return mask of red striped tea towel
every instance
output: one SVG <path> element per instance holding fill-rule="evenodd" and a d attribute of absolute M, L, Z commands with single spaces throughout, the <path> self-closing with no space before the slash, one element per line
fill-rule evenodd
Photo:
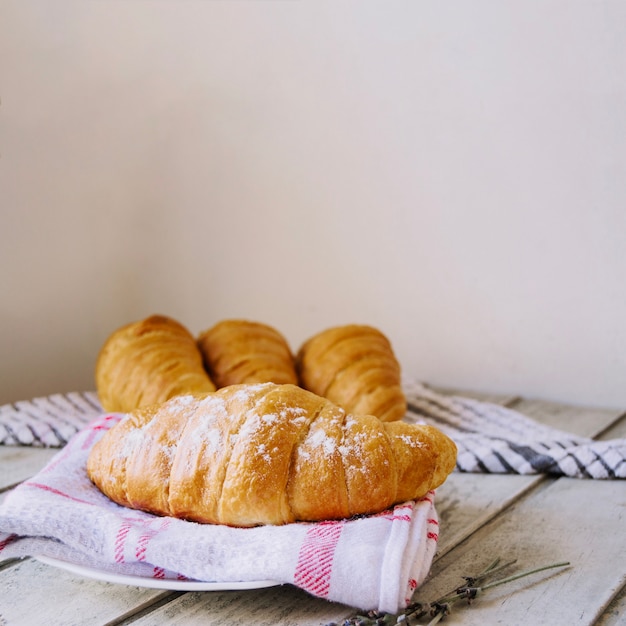
<path fill-rule="evenodd" d="M 75 435 L 41 472 L 9 493 L 0 507 L 0 560 L 24 556 L 47 556 L 113 573 L 146 577 L 223 582 L 240 582 L 268 580 L 295 585 L 316 596 L 362 609 L 394 613 L 406 606 L 414 590 L 428 574 L 437 545 L 438 522 L 432 492 L 418 502 L 408 502 L 377 515 L 346 520 L 241 529 L 215 525 L 206 525 L 134 511 L 114 504 L 89 481 L 85 468 L 89 450 L 105 431 L 120 419 L 121 415 L 103 415 Z"/>

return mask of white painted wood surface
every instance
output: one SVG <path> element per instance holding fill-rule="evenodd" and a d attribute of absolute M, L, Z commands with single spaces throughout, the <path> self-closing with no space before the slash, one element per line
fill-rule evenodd
<path fill-rule="evenodd" d="M 46 464 L 58 451 L 54 449 L 35 448 L 15 446 L 0 446 L 0 491 L 4 490 L 17 484 L 27 479 L 43 468 Z"/>
<path fill-rule="evenodd" d="M 623 626 L 626 622 L 626 585 L 623 585 L 621 590 L 613 599 L 598 622 L 596 626 Z M 626 418 L 622 419 L 602 434 L 598 439 L 622 438 L 626 438 Z M 623 535 L 626 531 L 626 512 L 623 512 L 623 520 L 622 529 L 617 532 Z M 626 504 L 623 504 L 624 508 L 626 508 Z"/>
<path fill-rule="evenodd" d="M 562 560 L 571 560 L 571 567 L 559 573 L 545 573 L 492 590 L 468 607 L 461 607 L 445 620 L 447 624 L 547 624 L 554 626 L 577 624 L 612 626 L 626 623 L 626 484 L 622 481 L 600 481 L 561 479 L 537 476 L 480 475 L 454 473 L 436 494 L 441 530 L 439 549 L 430 577 L 415 597 L 429 600 L 461 582 L 459 576 L 473 573 L 496 556 L 519 559 L 516 567 L 524 568 Z M 113 584 L 82 578 L 29 559 L 0 565 L 0 625 L 5 626 L 39 625 L 155 625 L 270 624 L 278 626 L 315 626 L 343 620 L 354 612 L 348 607 L 316 599 L 291 586 L 239 592 L 172 593 Z M 626 423 L 619 411 L 565 406 L 544 402 L 507 398 L 502 400 L 524 413 L 553 426 L 587 436 L 626 437 Z M 48 450 L 0 447 L 0 493 L 36 472 L 56 452 Z"/>
<path fill-rule="evenodd" d="M 75 576 L 63 570 L 45 565 L 33 559 L 27 559 L 0 570 L 0 625 L 37 625 L 74 626 L 96 624 L 105 624 L 137 611 L 173 593 L 169 592 L 112 584 Z"/>
<path fill-rule="evenodd" d="M 458 546 L 435 563 L 430 580 L 416 597 L 423 600 L 435 599 L 462 583 L 461 575 L 474 575 L 499 555 L 504 561 L 517 560 L 516 567 L 522 570 L 557 562 L 570 561 L 572 566 L 560 573 L 542 573 L 527 579 L 491 590 L 483 597 L 477 600 L 471 610 L 464 611 L 461 623 L 471 625 L 496 624 L 506 616 L 504 624 L 556 625 L 593 624 L 624 584 L 626 573 L 626 541 L 610 540 L 625 523 L 626 503 L 625 498 L 615 498 L 615 483 L 570 479 L 545 482 L 540 489 L 524 497 L 474 533 L 470 540 Z M 540 585 L 536 581 L 549 581 Z"/>

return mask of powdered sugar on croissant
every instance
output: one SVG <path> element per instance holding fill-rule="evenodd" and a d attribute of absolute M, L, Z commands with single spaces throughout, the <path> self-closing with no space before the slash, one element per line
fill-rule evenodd
<path fill-rule="evenodd" d="M 90 478 L 107 496 L 121 505 L 201 522 L 243 526 L 337 519 L 379 512 L 398 502 L 419 498 L 442 483 L 456 464 L 456 447 L 451 440 L 435 428 L 398 422 L 383 423 L 374 416 L 352 416 L 330 401 L 293 385 L 262 384 L 232 385 L 202 396 L 178 396 L 158 406 L 129 413 L 92 448 L 87 467 Z"/>

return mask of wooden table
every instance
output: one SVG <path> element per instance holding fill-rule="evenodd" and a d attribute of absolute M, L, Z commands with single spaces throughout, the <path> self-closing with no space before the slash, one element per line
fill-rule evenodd
<path fill-rule="evenodd" d="M 415 596 L 420 600 L 433 600 L 463 582 L 461 576 L 475 574 L 497 557 L 517 561 L 512 571 L 567 560 L 572 565 L 561 570 L 550 570 L 490 590 L 468 605 L 459 603 L 442 623 L 483 626 L 492 624 L 568 626 L 582 624 L 613 626 L 626 623 L 626 481 L 597 481 L 539 476 L 452 474 L 436 495 L 441 530 L 439 550 L 428 579 Z M 316 599 L 289 585 L 258 590 L 215 592 L 175 592 L 117 585 L 78 576 L 31 559 L 0 564 L 0 625 L 157 625 L 244 625 L 315 626 L 342 621 L 355 613 L 348 607 Z M 575 407 L 533 400 L 465 394 L 503 403 L 552 426 L 582 435 L 600 438 L 626 437 L 625 411 Z M 0 446 L 0 492 L 4 492 L 39 470 L 57 451 L 32 448 Z"/>

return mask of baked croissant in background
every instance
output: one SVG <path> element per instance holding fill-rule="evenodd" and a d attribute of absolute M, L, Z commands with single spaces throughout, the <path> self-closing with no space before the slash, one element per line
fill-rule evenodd
<path fill-rule="evenodd" d="M 207 393 L 215 390 L 215 386 L 205 370 L 195 339 L 185 327 L 171 318 L 159 315 L 152 315 L 146 319 L 128 324 L 116 330 L 107 338 L 98 355 L 95 372 L 96 388 L 101 405 L 107 411 L 127 412 L 140 407 L 166 401 L 176 395 L 187 393 Z"/>
<path fill-rule="evenodd" d="M 203 356 L 206 369 L 218 388 L 233 384 L 271 382 L 278 384 L 297 384 L 298 380 L 295 366 L 294 357 L 286 340 L 275 328 L 263 323 L 245 320 L 223 320 L 199 335 L 197 341 L 199 349 Z"/>
<path fill-rule="evenodd" d="M 397 503 L 419 498 L 442 483 L 455 466 L 456 445 L 435 427 L 397 422 L 385 423 L 373 416 L 352 416 L 331 402 L 297 386 L 266 384 L 234 385 L 200 397 L 180 396 L 161 405 L 129 413 L 97 442 L 89 455 L 87 471 L 97 488 L 120 505 L 195 521 L 245 527 L 257 525 L 346 518 L 354 515 L 380 512 Z"/>
<path fill-rule="evenodd" d="M 301 386 L 336 403 L 350 413 L 374 415 L 383 421 L 392 421 L 401 419 L 407 411 L 406 399 L 401 386 L 400 366 L 393 352 L 391 344 L 384 334 L 372 326 L 352 324 L 328 329 L 312 337 L 302 345 L 296 357 L 296 365 Z"/>

